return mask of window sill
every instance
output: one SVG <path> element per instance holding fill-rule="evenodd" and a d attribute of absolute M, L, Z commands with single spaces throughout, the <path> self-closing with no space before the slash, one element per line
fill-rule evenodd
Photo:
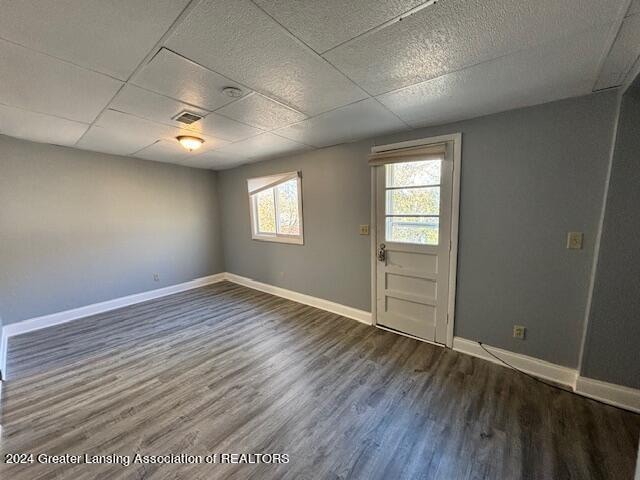
<path fill-rule="evenodd" d="M 304 245 L 304 239 L 300 237 L 270 236 L 259 236 L 253 235 L 251 239 L 258 241 L 270 242 L 279 243 L 299 245 Z"/>

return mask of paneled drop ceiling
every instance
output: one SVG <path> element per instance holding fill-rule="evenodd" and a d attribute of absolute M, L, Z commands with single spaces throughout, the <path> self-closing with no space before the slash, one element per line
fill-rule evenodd
<path fill-rule="evenodd" d="M 437 0 L 252 0 L 0 0 L 0 133 L 35 141 L 211 169 L 229 168 L 239 164 L 418 127 L 444 123 L 584 94 L 621 85 L 637 70 L 640 51 L 640 0 Z M 191 154 L 180 147 L 174 137 L 194 133 L 205 140 L 203 148 Z M 191 125 L 183 125 L 174 118 L 185 110 L 204 117 Z M 224 87 L 240 89 L 240 97 L 226 96 Z"/>

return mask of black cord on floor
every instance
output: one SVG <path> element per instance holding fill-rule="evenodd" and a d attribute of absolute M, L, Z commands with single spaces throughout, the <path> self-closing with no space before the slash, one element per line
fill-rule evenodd
<path fill-rule="evenodd" d="M 477 342 L 483 350 L 491 356 L 509 368 L 538 382 L 556 389 L 584 398 L 583 396 L 573 391 L 543 380 L 535 376 L 525 372 L 515 367 L 493 353 L 486 348 L 482 342 Z"/>
<path fill-rule="evenodd" d="M 543 380 L 533 375 L 527 373 L 515 367 L 493 353 L 486 348 L 482 342 L 477 342 L 484 351 L 497 360 L 509 368 L 538 382 L 551 387 L 571 394 L 584 399 L 585 398 L 602 404 L 611 407 L 620 409 L 627 410 L 620 407 L 615 406 L 591 397 L 586 397 L 578 393 L 571 389 L 567 389 L 549 382 Z"/>

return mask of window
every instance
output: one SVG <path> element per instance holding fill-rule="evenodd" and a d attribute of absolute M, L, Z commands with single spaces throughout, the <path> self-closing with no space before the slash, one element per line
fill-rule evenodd
<path fill-rule="evenodd" d="M 427 160 L 402 163 L 385 164 L 386 174 L 385 196 L 386 195 L 385 237 L 386 241 L 430 245 L 438 245 L 439 239 L 440 192 L 441 160 Z"/>
<path fill-rule="evenodd" d="M 248 189 L 250 200 L 250 209 L 252 233 L 252 239 L 299 244 L 303 244 L 302 207 L 301 194 L 301 179 L 298 172 L 292 172 L 277 175 L 248 179 Z"/>

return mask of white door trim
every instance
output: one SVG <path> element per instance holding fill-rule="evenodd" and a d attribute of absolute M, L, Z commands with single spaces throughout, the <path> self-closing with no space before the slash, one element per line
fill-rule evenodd
<path fill-rule="evenodd" d="M 450 236 L 451 242 L 451 248 L 449 258 L 449 284 L 447 316 L 448 315 L 446 342 L 446 347 L 453 348 L 455 313 L 456 283 L 457 268 L 460 192 L 461 152 L 462 145 L 462 133 L 457 133 L 371 147 L 372 153 L 387 150 L 446 142 L 453 142 L 453 157 L 454 163 L 452 185 L 451 226 Z M 376 180 L 375 169 L 371 167 L 371 239 L 370 243 L 371 249 L 370 255 L 371 261 L 371 298 L 372 324 L 381 328 L 377 324 L 377 311 L 376 302 L 377 298 L 376 275 L 376 253 L 377 245 L 376 241 L 377 223 L 376 198 Z"/>

